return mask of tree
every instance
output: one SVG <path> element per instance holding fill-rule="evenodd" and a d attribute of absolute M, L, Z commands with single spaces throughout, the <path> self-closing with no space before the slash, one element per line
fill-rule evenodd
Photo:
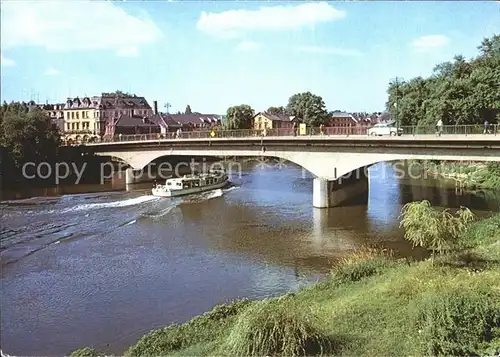
<path fill-rule="evenodd" d="M 28 111 L 27 106 L 21 103 L 3 104 L 0 113 L 0 146 L 5 148 L 13 165 L 18 168 L 25 162 L 31 161 L 36 162 L 44 161 L 51 162 L 55 159 L 60 141 L 60 137 L 58 129 L 53 127 L 50 118 L 41 110 L 37 108 Z"/>
<path fill-rule="evenodd" d="M 189 103 L 186 107 L 185 112 L 185 114 L 192 114 L 192 111 L 190 106 Z"/>
<path fill-rule="evenodd" d="M 472 223 L 474 219 L 474 215 L 468 208 L 462 207 L 453 215 L 446 209 L 442 211 L 437 210 L 432 207 L 429 201 L 423 201 L 411 202 L 404 205 L 401 211 L 400 220 L 400 226 L 404 228 L 405 232 L 405 239 L 411 242 L 415 246 L 419 246 L 430 249 L 434 252 L 441 253 L 453 248 L 458 243 L 458 239 Z"/>
<path fill-rule="evenodd" d="M 286 108 L 282 106 L 278 107 L 271 106 L 265 111 L 267 112 L 274 115 L 288 115 Z"/>
<path fill-rule="evenodd" d="M 445 125 L 481 124 L 486 119 L 492 124 L 500 119 L 500 67 L 500 36 L 494 35 L 493 37 L 484 39 L 479 47 L 480 53 L 477 57 L 469 60 L 460 55 L 455 56 L 452 61 L 448 61 L 435 66 L 433 74 L 428 78 L 417 77 L 398 85 L 398 117 L 403 125 L 415 125 L 422 128 L 435 126 L 436 122 L 441 119 Z M 396 98 L 396 83 L 389 83 L 388 91 L 387 109 L 394 113 L 394 105 Z"/>
<path fill-rule="evenodd" d="M 307 126 L 316 127 L 327 122 L 328 118 L 328 113 L 323 100 L 320 96 L 312 94 L 311 92 L 297 93 L 290 97 L 286 110 L 289 113 L 305 123 Z"/>
<path fill-rule="evenodd" d="M 251 128 L 252 119 L 254 115 L 254 110 L 248 105 L 241 104 L 243 105 L 233 106 L 227 109 L 226 115 L 227 119 L 225 125 L 225 129 L 247 129 Z"/>

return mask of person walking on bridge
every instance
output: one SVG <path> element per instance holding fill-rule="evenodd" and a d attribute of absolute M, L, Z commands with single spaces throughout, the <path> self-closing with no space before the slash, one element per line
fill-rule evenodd
<path fill-rule="evenodd" d="M 436 125 L 437 131 L 437 136 L 441 136 L 443 127 L 443 123 L 441 119 L 439 119 Z"/>
<path fill-rule="evenodd" d="M 491 133 L 489 129 L 489 123 L 486 119 L 484 122 L 484 129 L 483 134 Z"/>

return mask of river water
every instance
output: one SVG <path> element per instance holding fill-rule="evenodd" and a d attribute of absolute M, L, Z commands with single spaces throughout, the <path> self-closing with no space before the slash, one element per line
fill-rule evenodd
<path fill-rule="evenodd" d="M 67 194 L 1 202 L 1 349 L 11 355 L 63 355 L 74 349 L 85 346 L 120 355 L 143 334 L 154 328 L 186 320 L 209 309 L 215 304 L 242 297 L 261 298 L 295 290 L 324 276 L 339 257 L 358 247 L 375 244 L 392 249 L 400 256 L 422 255 L 403 240 L 403 232 L 398 226 L 398 216 L 402 205 L 409 201 L 427 199 L 437 206 L 455 208 L 465 204 L 481 216 L 500 210 L 500 194 L 457 194 L 454 187 L 432 178 L 420 179 L 400 178 L 392 165 L 380 164 L 370 168 L 370 193 L 368 203 L 352 204 L 346 207 L 321 210 L 312 208 L 312 177 L 294 166 L 276 168 L 246 167 L 241 174 L 232 176 L 232 187 L 182 199 L 158 199 L 150 195 L 150 184 L 136 186 L 130 191 L 111 191 L 125 187 L 123 181 L 107 186 L 81 186 L 68 192 L 105 190 L 95 193 Z"/>

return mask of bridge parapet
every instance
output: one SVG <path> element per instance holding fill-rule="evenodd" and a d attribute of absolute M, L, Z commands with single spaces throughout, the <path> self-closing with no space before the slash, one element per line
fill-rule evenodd
<path fill-rule="evenodd" d="M 115 142 L 147 141 L 193 139 L 211 139 L 234 138 L 264 138 L 268 137 L 277 138 L 293 138 L 299 140 L 310 137 L 330 137 L 334 138 L 349 137 L 353 138 L 358 137 L 362 138 L 369 136 L 369 129 L 372 127 L 364 126 L 351 126 L 347 127 L 327 127 L 321 128 L 317 127 L 307 128 L 305 132 L 301 133 L 290 128 L 262 129 L 218 130 L 220 129 L 208 130 L 188 131 L 178 134 L 174 132 L 162 134 L 151 134 L 117 135 L 111 138 L 105 137 L 88 142 L 71 143 L 74 144 L 93 145 L 102 143 Z M 436 128 L 428 127 L 406 126 L 399 127 L 402 131 L 401 137 L 438 137 L 444 139 L 451 137 L 466 137 L 482 135 L 495 137 L 500 136 L 500 124 L 490 125 L 486 131 L 483 125 L 463 125 L 443 126 L 440 134 L 438 134 Z M 374 136 L 374 138 L 380 139 L 384 137 Z"/>

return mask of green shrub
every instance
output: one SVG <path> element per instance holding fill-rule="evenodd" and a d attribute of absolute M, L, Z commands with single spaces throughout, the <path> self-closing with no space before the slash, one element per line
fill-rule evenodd
<path fill-rule="evenodd" d="M 98 352 L 94 349 L 89 347 L 84 347 L 86 348 L 82 348 L 72 351 L 69 356 L 72 357 L 100 357 L 105 355 Z"/>
<path fill-rule="evenodd" d="M 251 303 L 250 300 L 237 300 L 229 304 L 216 305 L 212 310 L 194 318 L 182 325 L 174 324 L 164 328 L 154 330 L 145 335 L 133 346 L 127 351 L 126 355 L 131 356 L 154 356 L 163 355 L 186 347 L 198 343 L 217 339 L 219 333 L 225 326 L 226 320 L 234 316 L 239 313 Z"/>
<path fill-rule="evenodd" d="M 366 260 L 362 260 L 346 262 L 341 263 L 333 269 L 331 277 L 334 282 L 339 283 L 346 283 L 358 281 L 365 278 L 382 273 L 386 269 L 395 263 L 384 257 L 374 257 Z"/>
<path fill-rule="evenodd" d="M 261 301 L 253 305 L 240 315 L 227 339 L 225 352 L 232 356 L 310 356 L 328 352 L 333 345 L 327 337 L 317 329 L 318 324 L 312 314 L 297 308 L 288 303 L 288 298 L 282 299 Z"/>
<path fill-rule="evenodd" d="M 500 307 L 497 301 L 487 295 L 474 292 L 464 292 L 456 291 L 427 298 L 420 303 L 416 319 L 416 326 L 419 331 L 419 338 L 421 342 L 422 354 L 436 356 L 461 356 L 482 355 L 496 349 L 495 354 L 500 352 L 497 348 L 500 336 Z"/>
<path fill-rule="evenodd" d="M 464 247 L 476 247 L 480 245 L 493 243 L 498 240 L 500 240 L 500 214 L 496 214 L 496 215 L 486 219 L 484 219 L 471 226 L 459 239 L 460 246 Z"/>
<path fill-rule="evenodd" d="M 462 207 L 453 215 L 446 209 L 442 211 L 438 211 L 432 207 L 428 200 L 407 203 L 402 207 L 400 218 L 400 226 L 405 229 L 405 239 L 412 242 L 413 246 L 419 246 L 431 249 L 434 252 L 441 253 L 454 247 L 460 237 L 467 229 L 475 218 L 474 215 L 468 208 Z"/>

